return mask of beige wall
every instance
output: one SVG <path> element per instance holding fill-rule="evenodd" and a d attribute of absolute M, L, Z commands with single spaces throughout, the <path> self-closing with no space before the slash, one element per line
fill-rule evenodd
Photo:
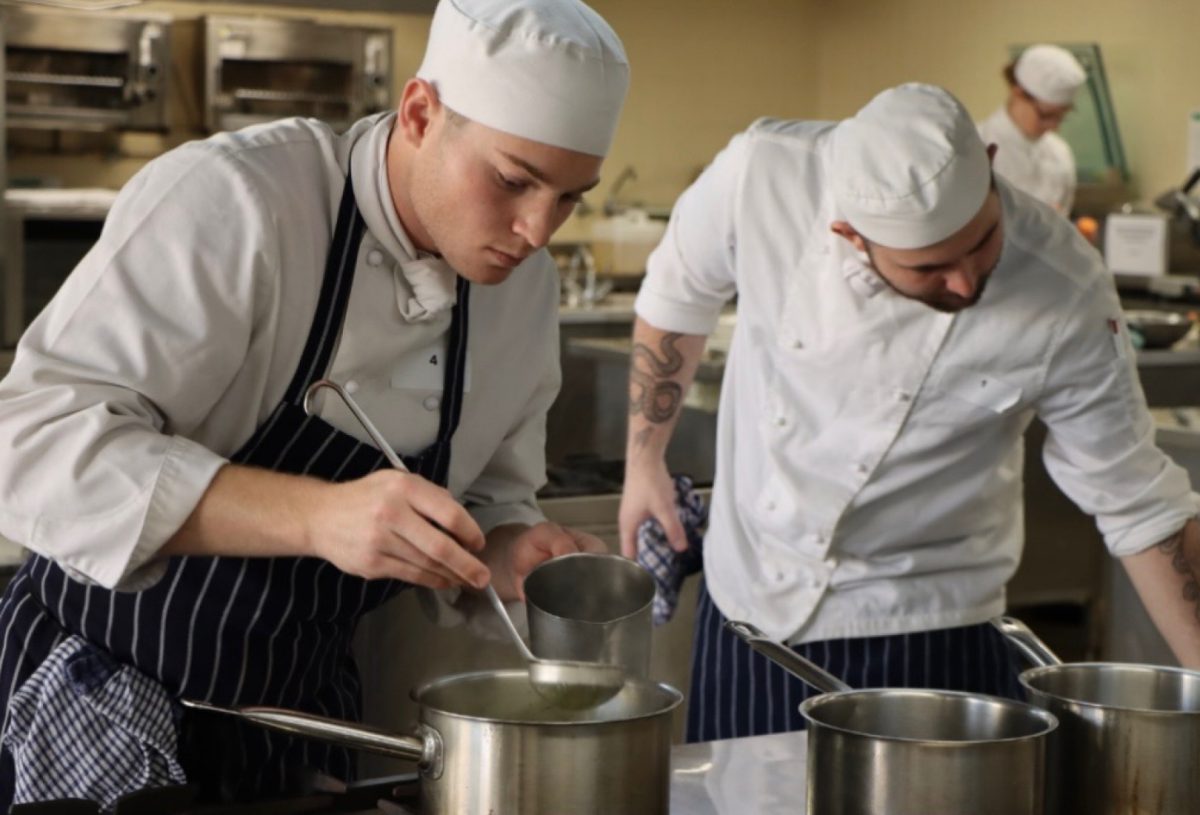
<path fill-rule="evenodd" d="M 848 115 L 879 89 L 908 79 L 941 83 L 956 93 L 978 119 L 987 116 L 1003 99 L 1005 88 L 999 73 L 1011 43 L 1046 41 L 1099 43 L 1112 89 L 1118 121 L 1135 185 L 1146 198 L 1182 182 L 1186 169 L 1186 117 L 1191 110 L 1200 108 L 1200 57 L 1200 4 L 1193 0 L 957 0 L 842 0 L 820 3 L 816 109 L 824 118 Z"/>
<path fill-rule="evenodd" d="M 1100 42 L 1135 185 L 1148 197 L 1179 182 L 1185 173 L 1185 116 L 1200 105 L 1200 48 L 1194 38 L 1200 27 L 1200 7 L 1195 0 L 987 0 L 672 0 L 591 0 L 623 37 L 633 65 L 633 86 L 600 189 L 590 197 L 598 205 L 615 176 L 626 164 L 635 166 L 639 179 L 623 188 L 623 196 L 657 205 L 669 204 L 729 137 L 760 115 L 835 118 L 849 114 L 879 89 L 906 80 L 932 81 L 951 87 L 980 119 L 1000 103 L 1005 91 L 999 73 L 1009 43 L 1036 40 Z M 116 154 L 15 156 L 13 173 L 49 175 L 68 185 L 120 186 L 150 156 L 199 132 L 177 131 L 169 137 L 127 136 Z M 429 23 L 429 15 L 387 15 L 298 9 L 287 13 L 348 23 L 392 26 L 396 37 L 396 88 L 417 68 Z M 137 9 L 173 13 L 193 27 L 199 15 L 217 6 L 160 0 Z M 198 76 L 187 55 L 179 54 L 180 87 L 199 94 Z M 221 13 L 247 13 L 256 7 L 221 4 Z"/>

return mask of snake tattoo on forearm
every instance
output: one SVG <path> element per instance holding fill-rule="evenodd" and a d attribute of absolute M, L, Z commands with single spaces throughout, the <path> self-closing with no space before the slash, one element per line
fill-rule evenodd
<path fill-rule="evenodd" d="M 630 375 L 631 386 L 630 401 L 630 416 L 642 415 L 653 424 L 662 424 L 672 419 L 678 410 L 683 397 L 683 388 L 681 384 L 670 379 L 682 370 L 684 362 L 683 354 L 674 345 L 683 335 L 679 333 L 667 333 L 660 342 L 661 356 L 644 343 L 635 343 L 632 352 Z"/>
<path fill-rule="evenodd" d="M 1185 578 L 1182 594 L 1182 598 L 1193 606 L 1193 617 L 1200 623 L 1200 573 L 1200 558 L 1195 569 L 1184 546 L 1190 523 L 1157 545 L 1159 549 L 1170 558 L 1174 570 Z M 1196 518 L 1191 523 L 1196 523 L 1200 518 Z"/>

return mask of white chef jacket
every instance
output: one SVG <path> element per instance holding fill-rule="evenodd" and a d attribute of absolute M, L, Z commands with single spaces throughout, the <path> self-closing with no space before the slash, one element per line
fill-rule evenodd
<path fill-rule="evenodd" d="M 892 291 L 829 224 L 840 217 L 830 191 L 830 124 L 763 121 L 735 138 L 678 202 L 663 241 L 652 254 L 635 308 L 640 317 L 661 330 L 704 336 L 712 330 L 722 305 L 737 293 L 738 318 L 724 374 L 718 417 L 717 464 L 704 560 L 707 588 L 725 616 L 751 621 L 773 638 L 795 642 L 900 633 L 978 623 L 1004 611 L 1004 586 L 1015 570 L 1021 553 L 1023 432 L 1036 414 L 1049 426 L 1044 461 L 1058 484 L 1084 511 L 1095 515 L 1110 551 L 1121 556 L 1145 549 L 1177 530 L 1200 506 L 1184 471 L 1158 451 L 1113 285 L 1098 256 L 1063 218 L 999 180 L 1005 232 L 1002 258 L 979 304 L 956 315 L 942 313 Z"/>
<path fill-rule="evenodd" d="M 977 127 L 983 140 L 986 144 L 996 144 L 998 148 L 993 164 L 995 171 L 1014 186 L 1055 209 L 1064 215 L 1069 215 L 1073 204 L 1076 186 L 1076 170 L 1073 152 L 1065 140 L 1055 132 L 1051 131 L 1034 140 L 1029 139 L 1013 122 L 1005 107 L 1001 107 Z"/>
<path fill-rule="evenodd" d="M 348 167 L 366 226 L 344 327 L 329 375 L 346 387 L 399 453 L 417 454 L 437 437 L 444 357 L 456 276 L 438 260 L 419 263 L 394 211 L 383 159 L 393 114 L 362 120 L 341 136 L 314 120 L 287 120 L 184 145 L 151 162 L 121 190 L 98 241 L 20 340 L 12 369 L 0 387 L 0 534 L 56 561 L 76 575 L 108 587 L 140 588 L 159 578 L 165 565 L 153 556 L 190 515 L 215 474 L 275 409 L 294 373 L 313 317 Z M 502 523 L 540 521 L 534 493 L 544 481 L 545 415 L 560 386 L 557 313 L 559 277 L 549 254 L 540 251 L 517 268 L 503 285 L 472 287 L 465 397 L 449 470 L 449 490 L 466 504 L 485 532 Z M 319 415 L 365 442 L 367 435 L 338 400 L 326 398 Z"/>

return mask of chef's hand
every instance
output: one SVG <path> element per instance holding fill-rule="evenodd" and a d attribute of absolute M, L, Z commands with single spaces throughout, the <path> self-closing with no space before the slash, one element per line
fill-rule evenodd
<path fill-rule="evenodd" d="M 644 521 L 651 518 L 656 519 L 663 529 L 669 544 L 675 551 L 684 552 L 688 546 L 686 535 L 678 517 L 675 486 L 663 460 L 659 459 L 640 463 L 631 461 L 627 467 L 619 513 L 619 530 L 622 555 L 628 558 L 635 558 L 637 554 L 637 530 Z"/>
<path fill-rule="evenodd" d="M 581 552 L 604 553 L 608 551 L 603 541 L 592 535 L 550 522 L 543 522 L 533 526 L 515 524 L 498 527 L 489 533 L 482 557 L 491 569 L 493 586 L 502 600 L 524 600 L 523 581 L 538 565 L 554 557 Z"/>
<path fill-rule="evenodd" d="M 434 589 L 466 584 L 482 589 L 492 579 L 488 568 L 469 552 L 480 552 L 485 546 L 484 534 L 471 516 L 448 491 L 415 474 L 385 469 L 353 481 L 331 485 L 311 510 L 309 537 L 314 553 L 347 573 L 369 579 L 392 578 Z"/>

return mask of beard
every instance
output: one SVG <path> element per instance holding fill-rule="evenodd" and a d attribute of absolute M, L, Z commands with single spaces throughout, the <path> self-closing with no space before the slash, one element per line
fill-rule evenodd
<path fill-rule="evenodd" d="M 947 313 L 958 313 L 977 304 L 983 295 L 992 274 L 999 265 L 1000 257 L 981 279 L 973 295 L 968 298 L 943 290 L 932 295 L 921 295 L 906 291 L 898 287 L 886 276 L 881 273 L 876 264 L 868 242 L 866 249 L 868 263 L 873 272 L 894 292 L 904 298 L 918 302 L 940 312 Z"/>

